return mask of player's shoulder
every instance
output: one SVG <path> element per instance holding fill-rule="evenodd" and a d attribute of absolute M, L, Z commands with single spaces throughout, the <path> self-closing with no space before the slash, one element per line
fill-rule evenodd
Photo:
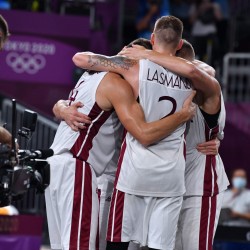
<path fill-rule="evenodd" d="M 106 86 L 110 85 L 114 87 L 114 86 L 122 84 L 124 82 L 124 78 L 120 75 L 116 73 L 109 72 L 105 75 L 104 79 Z"/>
<path fill-rule="evenodd" d="M 106 74 L 106 78 L 116 80 L 122 79 L 122 76 L 119 74 L 111 72 L 109 72 Z"/>

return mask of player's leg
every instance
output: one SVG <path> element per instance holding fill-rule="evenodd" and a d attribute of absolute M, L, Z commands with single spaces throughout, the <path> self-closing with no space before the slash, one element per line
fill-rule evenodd
<path fill-rule="evenodd" d="M 180 216 L 179 230 L 176 243 L 175 250 L 212 250 L 213 239 L 218 222 L 219 215 L 223 198 L 223 194 L 220 194 L 213 197 L 204 197 L 194 196 L 184 197 L 181 215 Z"/>
<path fill-rule="evenodd" d="M 178 231 L 177 229 L 176 239 L 175 250 L 188 250 L 192 249 L 193 250 L 197 250 L 199 245 L 198 243 L 199 241 L 200 219 L 201 198 L 200 200 L 199 197 L 193 198 L 188 197 L 184 197 L 182 207 L 180 214 L 178 225 Z"/>
<path fill-rule="evenodd" d="M 213 236 L 212 241 L 212 245 L 213 243 L 214 237 L 216 232 L 219 220 L 219 218 L 221 210 L 224 197 L 224 191 L 220 193 L 216 196 L 216 212 L 214 226 Z"/>
<path fill-rule="evenodd" d="M 147 244 L 149 248 L 154 249 L 169 250 L 174 249 L 178 222 L 180 212 L 182 204 L 183 196 L 179 197 L 173 197 L 155 198 L 156 200 L 154 207 L 151 214 L 148 227 L 149 227 L 148 232 L 148 244 Z"/>
<path fill-rule="evenodd" d="M 202 197 L 201 200 L 201 208 L 200 223 L 199 242 L 199 250 L 212 250 L 213 241 L 218 222 L 220 212 L 223 199 L 223 194 L 221 194 L 211 197 Z M 207 227 L 204 226 L 207 225 Z"/>
<path fill-rule="evenodd" d="M 63 170 L 64 166 L 63 161 L 63 157 L 59 156 L 54 156 L 50 158 L 49 157 L 50 169 L 50 184 L 46 190 L 45 191 L 46 210 L 48 223 L 49 236 L 50 240 L 51 249 L 55 250 L 62 249 L 61 240 L 61 223 L 60 214 L 58 206 L 58 192 L 61 182 L 63 178 Z"/>
<path fill-rule="evenodd" d="M 115 189 L 114 188 L 111 204 L 108 223 L 107 238 L 108 243 L 107 246 L 107 250 L 118 249 L 128 249 L 129 242 L 132 241 L 141 242 L 142 236 L 142 220 L 144 212 L 142 207 L 141 209 L 141 203 L 144 200 L 136 197 L 136 196 L 124 193 Z"/>
<path fill-rule="evenodd" d="M 100 200 L 99 222 L 99 250 L 105 250 L 106 248 L 107 243 L 106 239 L 107 231 L 108 218 L 111 200 L 114 184 L 114 180 L 111 180 L 109 175 L 109 177 L 105 179 L 107 180 L 102 179 L 102 184 Z M 128 247 L 128 242 L 122 242 L 120 245 L 121 248 L 124 248 L 130 250 L 138 250 L 140 249 L 139 244 L 134 243 L 130 242 Z M 112 244 L 109 244 L 109 248 L 112 248 Z M 117 250 L 117 244 L 113 244 L 116 248 Z M 105 175 L 102 177 L 105 178 Z"/>
<path fill-rule="evenodd" d="M 183 227 L 182 225 L 183 221 L 182 216 L 183 218 L 183 211 L 181 207 L 180 215 L 179 216 L 177 230 L 175 244 L 175 250 L 177 249 L 182 250 L 184 250 L 183 246 L 182 237 L 182 233 Z M 184 201 L 185 197 L 184 197 L 183 202 L 184 204 Z"/>
<path fill-rule="evenodd" d="M 61 188 L 61 201 L 60 206 L 62 234 L 62 241 L 63 249 L 67 250 L 70 249 L 96 249 L 96 241 L 98 224 L 99 202 L 98 198 L 96 177 L 93 170 L 87 163 L 72 158 L 64 164 L 67 165 L 67 170 L 64 174 L 64 188 Z M 71 187 L 70 180 L 73 184 L 72 191 L 67 190 L 70 185 Z M 74 167 L 72 167 L 72 160 L 74 163 Z M 71 170 L 75 168 L 75 171 Z"/>
<path fill-rule="evenodd" d="M 105 250 L 106 248 L 106 238 L 107 232 L 108 218 L 111 200 L 114 184 L 114 180 L 109 179 L 112 177 L 108 177 L 104 175 L 100 178 L 102 178 L 101 192 L 100 199 L 99 219 L 99 250 Z"/>

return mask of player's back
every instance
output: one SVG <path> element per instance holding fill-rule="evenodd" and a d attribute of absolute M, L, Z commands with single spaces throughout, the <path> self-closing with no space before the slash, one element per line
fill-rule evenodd
<path fill-rule="evenodd" d="M 123 150 L 124 154 L 117 186 L 117 189 L 127 193 L 138 195 L 157 196 L 178 196 L 183 194 L 185 190 L 184 183 L 184 171 L 185 165 L 184 152 L 184 139 L 185 123 L 177 128 L 171 135 L 156 143 L 147 147 L 142 145 L 128 133 L 126 137 L 126 150 L 123 145 Z M 139 85 L 139 101 L 144 111 L 145 117 L 147 122 L 155 121 L 172 114 L 180 110 L 186 98 L 190 95 L 192 90 L 191 85 L 187 80 L 178 76 L 158 65 L 148 60 L 140 60 Z"/>
<path fill-rule="evenodd" d="M 211 155 L 207 156 L 199 152 L 196 148 L 198 144 L 203 142 L 208 141 L 217 137 L 217 133 L 222 133 L 225 125 L 225 119 L 226 115 L 225 108 L 222 95 L 221 98 L 221 105 L 220 112 L 218 120 L 217 125 L 211 128 L 208 125 L 199 107 L 198 106 L 196 110 L 196 114 L 193 119 L 189 122 L 187 126 L 186 143 L 186 167 L 185 172 L 186 194 L 184 194 L 188 196 L 193 195 L 198 195 L 211 196 L 216 195 L 221 192 L 225 190 L 229 184 L 227 176 L 225 172 L 223 163 L 219 155 Z"/>
<path fill-rule="evenodd" d="M 51 147 L 54 151 L 55 154 L 63 154 L 67 153 L 73 155 L 74 157 L 87 162 L 92 166 L 97 176 L 103 173 L 108 164 L 116 165 L 119 154 L 121 140 L 123 129 L 114 110 L 108 111 L 103 111 L 96 102 L 96 92 L 99 85 L 107 73 L 105 72 L 90 74 L 85 72 L 79 80 L 75 87 L 71 92 L 69 97 L 70 103 L 80 101 L 85 105 L 77 110 L 87 115 L 91 118 L 92 123 L 87 125 L 85 129 L 80 130 L 80 132 L 74 132 L 63 120 L 59 126 L 54 141 Z"/>

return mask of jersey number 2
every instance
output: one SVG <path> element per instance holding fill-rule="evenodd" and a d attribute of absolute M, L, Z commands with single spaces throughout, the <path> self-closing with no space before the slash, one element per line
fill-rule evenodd
<path fill-rule="evenodd" d="M 172 104 L 172 109 L 167 115 L 162 118 L 162 119 L 175 113 L 177 106 L 176 100 L 173 98 L 169 96 L 163 96 L 159 98 L 158 102 L 165 100 L 166 101 L 170 101 Z"/>

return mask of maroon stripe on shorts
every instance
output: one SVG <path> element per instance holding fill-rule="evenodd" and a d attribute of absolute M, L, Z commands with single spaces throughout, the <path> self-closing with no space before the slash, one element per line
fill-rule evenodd
<path fill-rule="evenodd" d="M 98 226 L 97 230 L 96 243 L 96 250 L 99 250 L 99 245 L 100 231 L 99 223 L 100 221 L 100 211 L 98 214 Z M 98 194 L 99 208 L 100 210 L 100 205 L 101 193 L 101 189 L 98 189 Z"/>
<path fill-rule="evenodd" d="M 92 173 L 90 167 L 88 163 L 85 163 L 85 167 L 84 186 L 83 205 L 82 206 L 82 215 L 80 231 L 80 249 L 89 249 L 90 235 L 91 229 L 91 225 L 92 205 Z"/>
<path fill-rule="evenodd" d="M 212 167 L 214 175 L 214 186 L 213 195 L 217 195 L 219 193 L 218 182 L 217 184 L 218 176 L 216 170 L 216 156 L 214 155 L 210 157 L 212 158 L 211 161 Z M 217 137 L 217 135 L 219 131 L 219 125 L 217 126 L 212 130 L 211 139 Z"/>
<path fill-rule="evenodd" d="M 117 199 L 116 204 L 115 215 L 114 232 L 114 238 L 113 236 L 114 241 L 121 242 L 122 228 L 123 215 L 124 207 L 124 203 L 125 193 L 118 191 Z"/>
<path fill-rule="evenodd" d="M 212 169 L 211 156 L 209 155 L 206 156 L 205 168 L 204 177 L 203 194 L 207 196 L 211 195 L 212 191 Z M 210 130 L 206 123 L 205 126 L 205 133 L 206 141 L 209 141 L 210 139 Z"/>
<path fill-rule="evenodd" d="M 111 202 L 109 215 L 108 222 L 107 237 L 107 241 L 121 242 L 122 222 L 123 213 L 124 201 L 124 197 L 125 197 L 124 193 L 116 189 L 116 187 L 120 172 L 123 159 L 126 149 L 126 135 L 127 131 L 124 129 L 123 139 L 123 143 L 121 148 L 120 157 L 119 155 L 118 165 L 116 173 L 116 178 L 114 184 L 114 191 L 112 195 L 112 199 Z M 113 230 L 113 235 L 112 233 Z"/>
<path fill-rule="evenodd" d="M 216 170 L 216 156 L 212 155 L 207 155 L 206 158 L 205 166 L 204 179 L 203 191 L 203 195 L 207 196 L 211 196 L 215 195 L 219 193 L 217 181 L 218 178 Z M 217 126 L 214 128 L 210 130 L 206 123 L 205 126 L 205 133 L 206 141 L 208 141 L 216 137 L 219 130 L 219 126 Z"/>
<path fill-rule="evenodd" d="M 202 197 L 201 211 L 200 220 L 200 224 L 199 241 L 199 250 L 207 250 L 206 245 L 207 247 L 207 240 L 208 230 L 208 226 L 209 208 L 209 198 L 211 197 Z"/>
<path fill-rule="evenodd" d="M 184 133 L 184 137 L 183 150 L 183 154 L 186 161 L 186 133 Z"/>
<path fill-rule="evenodd" d="M 122 192 L 116 189 L 115 190 L 112 197 L 110 212 L 108 226 L 107 237 L 107 241 L 117 242 L 121 242 L 122 229 L 123 213 L 124 207 L 124 203 L 125 193 Z"/>
<path fill-rule="evenodd" d="M 73 250 L 77 249 L 78 233 L 79 225 L 80 209 L 81 205 L 82 189 L 83 169 L 83 162 L 79 161 L 81 160 L 76 160 L 75 175 L 74 194 L 73 202 L 72 219 L 71 225 L 70 240 L 70 245 L 69 250 Z"/>
<path fill-rule="evenodd" d="M 208 247 L 207 250 L 212 250 L 213 239 L 214 235 L 214 229 L 216 213 L 217 201 L 217 196 L 214 196 L 210 198 L 211 200 L 210 218 L 209 225 L 208 243 Z"/>

